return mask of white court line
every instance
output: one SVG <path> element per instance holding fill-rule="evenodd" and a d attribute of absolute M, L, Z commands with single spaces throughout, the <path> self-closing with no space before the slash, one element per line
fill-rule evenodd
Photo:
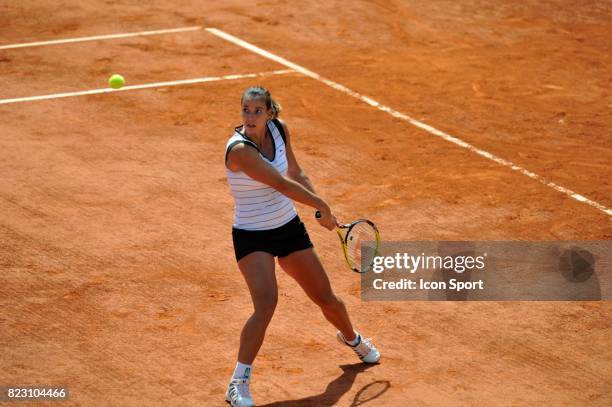
<path fill-rule="evenodd" d="M 10 49 L 27 47 L 31 47 L 79 42 L 90 41 L 113 39 L 143 36 L 166 34 L 200 30 L 202 26 L 191 26 L 193 27 L 188 27 L 150 31 L 104 35 L 97 36 L 81 37 L 69 39 L 52 40 L 46 41 L 15 44 L 0 46 L 0 50 L 5 49 Z"/>
<path fill-rule="evenodd" d="M 448 134 L 380 103 L 370 98 L 352 90 L 338 83 L 325 78 L 314 72 L 234 36 L 216 28 L 205 28 L 208 32 L 266 58 L 279 63 L 342 92 L 343 92 L 395 117 L 408 122 L 417 127 L 443 139 L 475 153 L 522 174 L 543 184 L 576 200 L 587 204 L 605 213 L 612 217 L 612 210 L 603 205 L 560 185 L 549 181 L 539 175 L 509 161 L 479 148 L 458 138 Z"/>
<path fill-rule="evenodd" d="M 271 75 L 280 75 L 293 72 L 295 71 L 289 69 L 287 70 L 278 70 L 266 72 L 228 75 L 217 77 L 206 77 L 166 82 L 161 82 L 138 85 L 125 86 L 119 89 L 105 88 L 74 92 L 53 94 L 37 96 L 8 99 L 0 99 L 0 104 L 8 104 L 31 101 L 35 101 L 87 95 L 119 92 L 142 89 L 174 86 L 218 81 L 242 79 L 247 78 L 252 78 Z"/>

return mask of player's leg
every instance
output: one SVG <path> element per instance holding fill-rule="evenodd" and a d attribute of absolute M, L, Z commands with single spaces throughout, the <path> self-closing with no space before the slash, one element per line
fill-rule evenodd
<path fill-rule="evenodd" d="M 250 392 L 249 386 L 251 374 L 252 364 L 263 342 L 267 327 L 274 313 L 278 298 L 274 259 L 271 254 L 264 252 L 253 252 L 240 259 L 238 263 L 239 268 L 247 284 L 252 300 L 254 309 L 252 314 L 246 322 L 241 333 L 238 360 L 231 380 L 224 398 L 234 407 L 249 407 L 254 405 Z"/>
<path fill-rule="evenodd" d="M 367 363 L 376 363 L 380 358 L 380 353 L 369 339 L 362 338 L 353 328 L 344 303 L 333 293 L 328 277 L 320 261 L 313 248 L 293 252 L 287 256 L 279 257 L 279 264 L 290 276 L 294 278 L 307 294 L 321 309 L 327 320 L 339 330 L 337 337 L 340 342 L 351 347 L 361 360 Z"/>
<path fill-rule="evenodd" d="M 262 252 L 254 252 L 244 257 L 238 262 L 239 268 L 247 284 L 252 299 L 254 310 L 252 314 L 246 322 L 241 333 L 240 346 L 238 357 L 238 361 L 245 364 L 252 364 L 262 344 L 267 327 L 272 318 L 276 307 L 278 296 L 277 283 L 275 273 L 275 264 L 273 256 L 268 253 Z"/>
<path fill-rule="evenodd" d="M 285 272 L 295 279 L 312 301 L 320 307 L 326 319 L 342 333 L 347 340 L 352 340 L 356 337 L 344 303 L 334 294 L 328 277 L 317 255 L 313 248 L 296 251 L 284 257 L 279 257 L 279 263 Z"/>

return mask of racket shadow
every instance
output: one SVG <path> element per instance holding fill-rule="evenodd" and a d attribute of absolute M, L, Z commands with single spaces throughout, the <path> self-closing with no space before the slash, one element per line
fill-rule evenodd
<path fill-rule="evenodd" d="M 337 404 L 341 397 L 349 391 L 353 384 L 357 375 L 362 372 L 376 365 L 361 363 L 359 364 L 347 364 L 339 366 L 343 369 L 343 373 L 328 384 L 325 390 L 320 394 L 307 397 L 301 399 L 280 401 L 258 406 L 262 407 L 300 407 L 323 406 L 333 406 Z M 370 383 L 359 390 L 350 406 L 359 406 L 365 402 L 357 400 L 366 389 L 374 383 Z M 375 398 L 385 392 L 390 385 L 388 381 L 381 381 L 386 383 L 383 393 L 377 394 Z"/>
<path fill-rule="evenodd" d="M 367 403 L 371 401 L 376 399 L 386 392 L 390 387 L 390 382 L 386 380 L 378 380 L 368 384 L 360 389 L 355 396 L 352 403 L 351 403 L 350 407 L 356 407 Z"/>

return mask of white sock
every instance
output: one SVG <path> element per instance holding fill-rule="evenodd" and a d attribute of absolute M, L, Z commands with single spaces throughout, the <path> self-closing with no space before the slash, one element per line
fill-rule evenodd
<path fill-rule="evenodd" d="M 250 379 L 252 367 L 252 365 L 248 365 L 237 362 L 233 375 L 233 378 L 243 378 Z"/>
<path fill-rule="evenodd" d="M 359 344 L 361 340 L 360 335 L 358 332 L 354 331 L 355 335 L 355 338 L 351 341 L 346 341 L 347 344 L 351 346 L 355 346 Z"/>

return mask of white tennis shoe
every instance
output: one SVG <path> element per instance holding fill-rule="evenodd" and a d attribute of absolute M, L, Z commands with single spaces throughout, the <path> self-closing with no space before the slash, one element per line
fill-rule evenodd
<path fill-rule="evenodd" d="M 380 358 L 380 353 L 377 349 L 371 342 L 371 338 L 365 339 L 358 333 L 360 341 L 357 345 L 353 346 L 349 345 L 340 331 L 337 331 L 337 338 L 339 342 L 350 347 L 364 363 L 377 363 Z"/>
<path fill-rule="evenodd" d="M 250 393 L 249 386 L 249 380 L 246 378 L 233 378 L 230 382 L 227 390 L 225 396 L 225 400 L 233 407 L 250 407 L 255 406 Z"/>

